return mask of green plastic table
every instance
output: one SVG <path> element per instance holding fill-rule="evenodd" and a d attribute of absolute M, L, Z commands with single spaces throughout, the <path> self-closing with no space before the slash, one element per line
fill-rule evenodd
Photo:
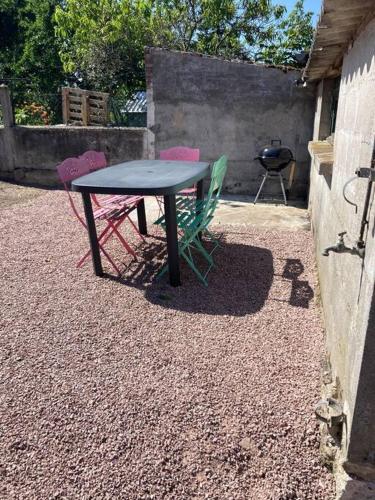
<path fill-rule="evenodd" d="M 98 170 L 74 180 L 72 184 L 72 190 L 82 193 L 83 202 L 89 237 L 94 271 L 97 276 L 103 276 L 103 272 L 95 224 L 93 214 L 90 193 L 99 194 L 116 194 L 164 196 L 167 241 L 168 263 L 170 284 L 178 287 L 181 283 L 180 277 L 176 215 L 176 193 L 197 183 L 197 200 L 203 200 L 203 179 L 209 174 L 209 162 L 193 162 L 154 160 L 138 160 L 123 163 Z M 147 227 L 144 200 L 137 205 L 139 232 L 147 235 Z"/>

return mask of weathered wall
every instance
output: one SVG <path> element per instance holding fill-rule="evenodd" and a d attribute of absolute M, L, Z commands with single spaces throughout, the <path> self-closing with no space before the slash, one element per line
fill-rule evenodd
<path fill-rule="evenodd" d="M 313 140 L 317 141 L 326 139 L 330 134 L 330 120 L 331 92 L 333 88 L 335 80 L 331 79 L 329 80 L 324 80 L 320 81 L 317 90 L 317 96 L 315 113 L 314 126 L 314 131 Z"/>
<path fill-rule="evenodd" d="M 4 179 L 47 185 L 55 185 L 59 183 L 56 173 L 56 165 L 67 157 L 80 155 L 85 151 L 91 149 L 103 151 L 106 155 L 108 162 L 113 164 L 129 160 L 147 158 L 147 132 L 145 128 L 120 128 L 92 127 L 40 126 L 30 127 L 18 126 L 14 127 L 0 127 L 0 177 Z"/>
<path fill-rule="evenodd" d="M 154 49 L 148 49 L 146 56 L 146 65 L 148 112 L 148 126 L 150 130 L 150 154 L 156 157 L 161 149 L 181 145 L 201 148 L 201 159 L 213 161 L 223 154 L 229 157 L 228 170 L 224 187 L 228 192 L 256 194 L 264 169 L 253 159 L 260 149 L 274 138 L 280 138 L 284 144 L 291 148 L 297 159 L 296 179 L 291 195 L 306 196 L 309 172 L 309 157 L 306 144 L 312 139 L 315 101 L 313 88 L 297 88 L 293 82 L 301 76 L 299 71 L 289 71 L 241 62 L 234 62 L 194 54 Z"/>
<path fill-rule="evenodd" d="M 337 242 L 337 232 L 348 231 L 347 244 L 354 244 L 358 237 L 367 184 L 367 180 L 359 179 L 350 184 L 348 191 L 349 198 L 358 205 L 358 212 L 344 200 L 342 192 L 345 183 L 354 175 L 357 167 L 370 167 L 375 135 L 375 21 L 374 19 L 359 35 L 349 52 L 344 57 L 334 144 L 335 159 L 331 178 L 320 176 L 313 165 L 311 172 L 310 207 L 315 241 L 327 338 L 327 347 L 330 357 L 334 376 L 339 378 L 347 421 L 344 427 L 343 454 L 346 459 L 346 469 L 362 477 L 375 478 L 375 317 L 374 307 L 375 255 L 375 221 L 374 186 L 371 197 L 371 210 L 366 235 L 366 255 L 364 260 L 354 255 L 332 253 L 328 258 L 321 255 L 322 248 Z M 319 133 L 316 129 L 313 136 L 318 137 Z"/>

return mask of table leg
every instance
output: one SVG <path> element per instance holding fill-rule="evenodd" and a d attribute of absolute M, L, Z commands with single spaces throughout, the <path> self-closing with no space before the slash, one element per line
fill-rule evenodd
<path fill-rule="evenodd" d="M 197 184 L 196 201 L 198 202 L 203 200 L 204 199 L 203 180 L 202 178 Z M 198 236 L 201 241 L 202 238 L 202 232 L 198 233 Z M 196 212 L 197 216 L 200 212 L 197 208 Z"/>
<path fill-rule="evenodd" d="M 147 235 L 147 224 L 146 219 L 145 206 L 144 199 L 142 199 L 137 205 L 138 226 L 140 234 L 145 235 Z"/>
<path fill-rule="evenodd" d="M 196 196 L 197 200 L 203 200 L 204 196 L 203 185 L 203 179 L 201 179 L 197 184 L 197 191 Z"/>
<path fill-rule="evenodd" d="M 168 259 L 169 277 L 171 286 L 181 286 L 179 264 L 178 241 L 177 233 L 176 210 L 176 200 L 175 195 L 166 195 L 164 198 L 164 205 L 166 224 L 167 243 Z"/>
<path fill-rule="evenodd" d="M 96 276 L 103 276 L 103 271 L 102 267 L 97 235 L 94 217 L 93 214 L 90 193 L 82 193 L 82 196 L 88 232 L 91 251 L 93 266 Z"/>

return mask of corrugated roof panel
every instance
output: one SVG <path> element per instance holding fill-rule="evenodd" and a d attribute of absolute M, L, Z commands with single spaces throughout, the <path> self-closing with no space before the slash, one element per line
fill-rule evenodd
<path fill-rule="evenodd" d="M 125 105 L 124 108 L 124 112 L 135 113 L 143 113 L 147 112 L 147 104 L 146 91 L 139 91 L 134 94 L 133 98 L 128 100 Z"/>

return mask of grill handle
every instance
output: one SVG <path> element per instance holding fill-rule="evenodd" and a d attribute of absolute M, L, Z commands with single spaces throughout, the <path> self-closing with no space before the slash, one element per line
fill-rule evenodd
<path fill-rule="evenodd" d="M 275 142 L 278 142 L 281 147 L 281 143 L 282 143 L 280 139 L 274 139 L 272 140 L 271 141 L 271 145 L 274 145 Z"/>

